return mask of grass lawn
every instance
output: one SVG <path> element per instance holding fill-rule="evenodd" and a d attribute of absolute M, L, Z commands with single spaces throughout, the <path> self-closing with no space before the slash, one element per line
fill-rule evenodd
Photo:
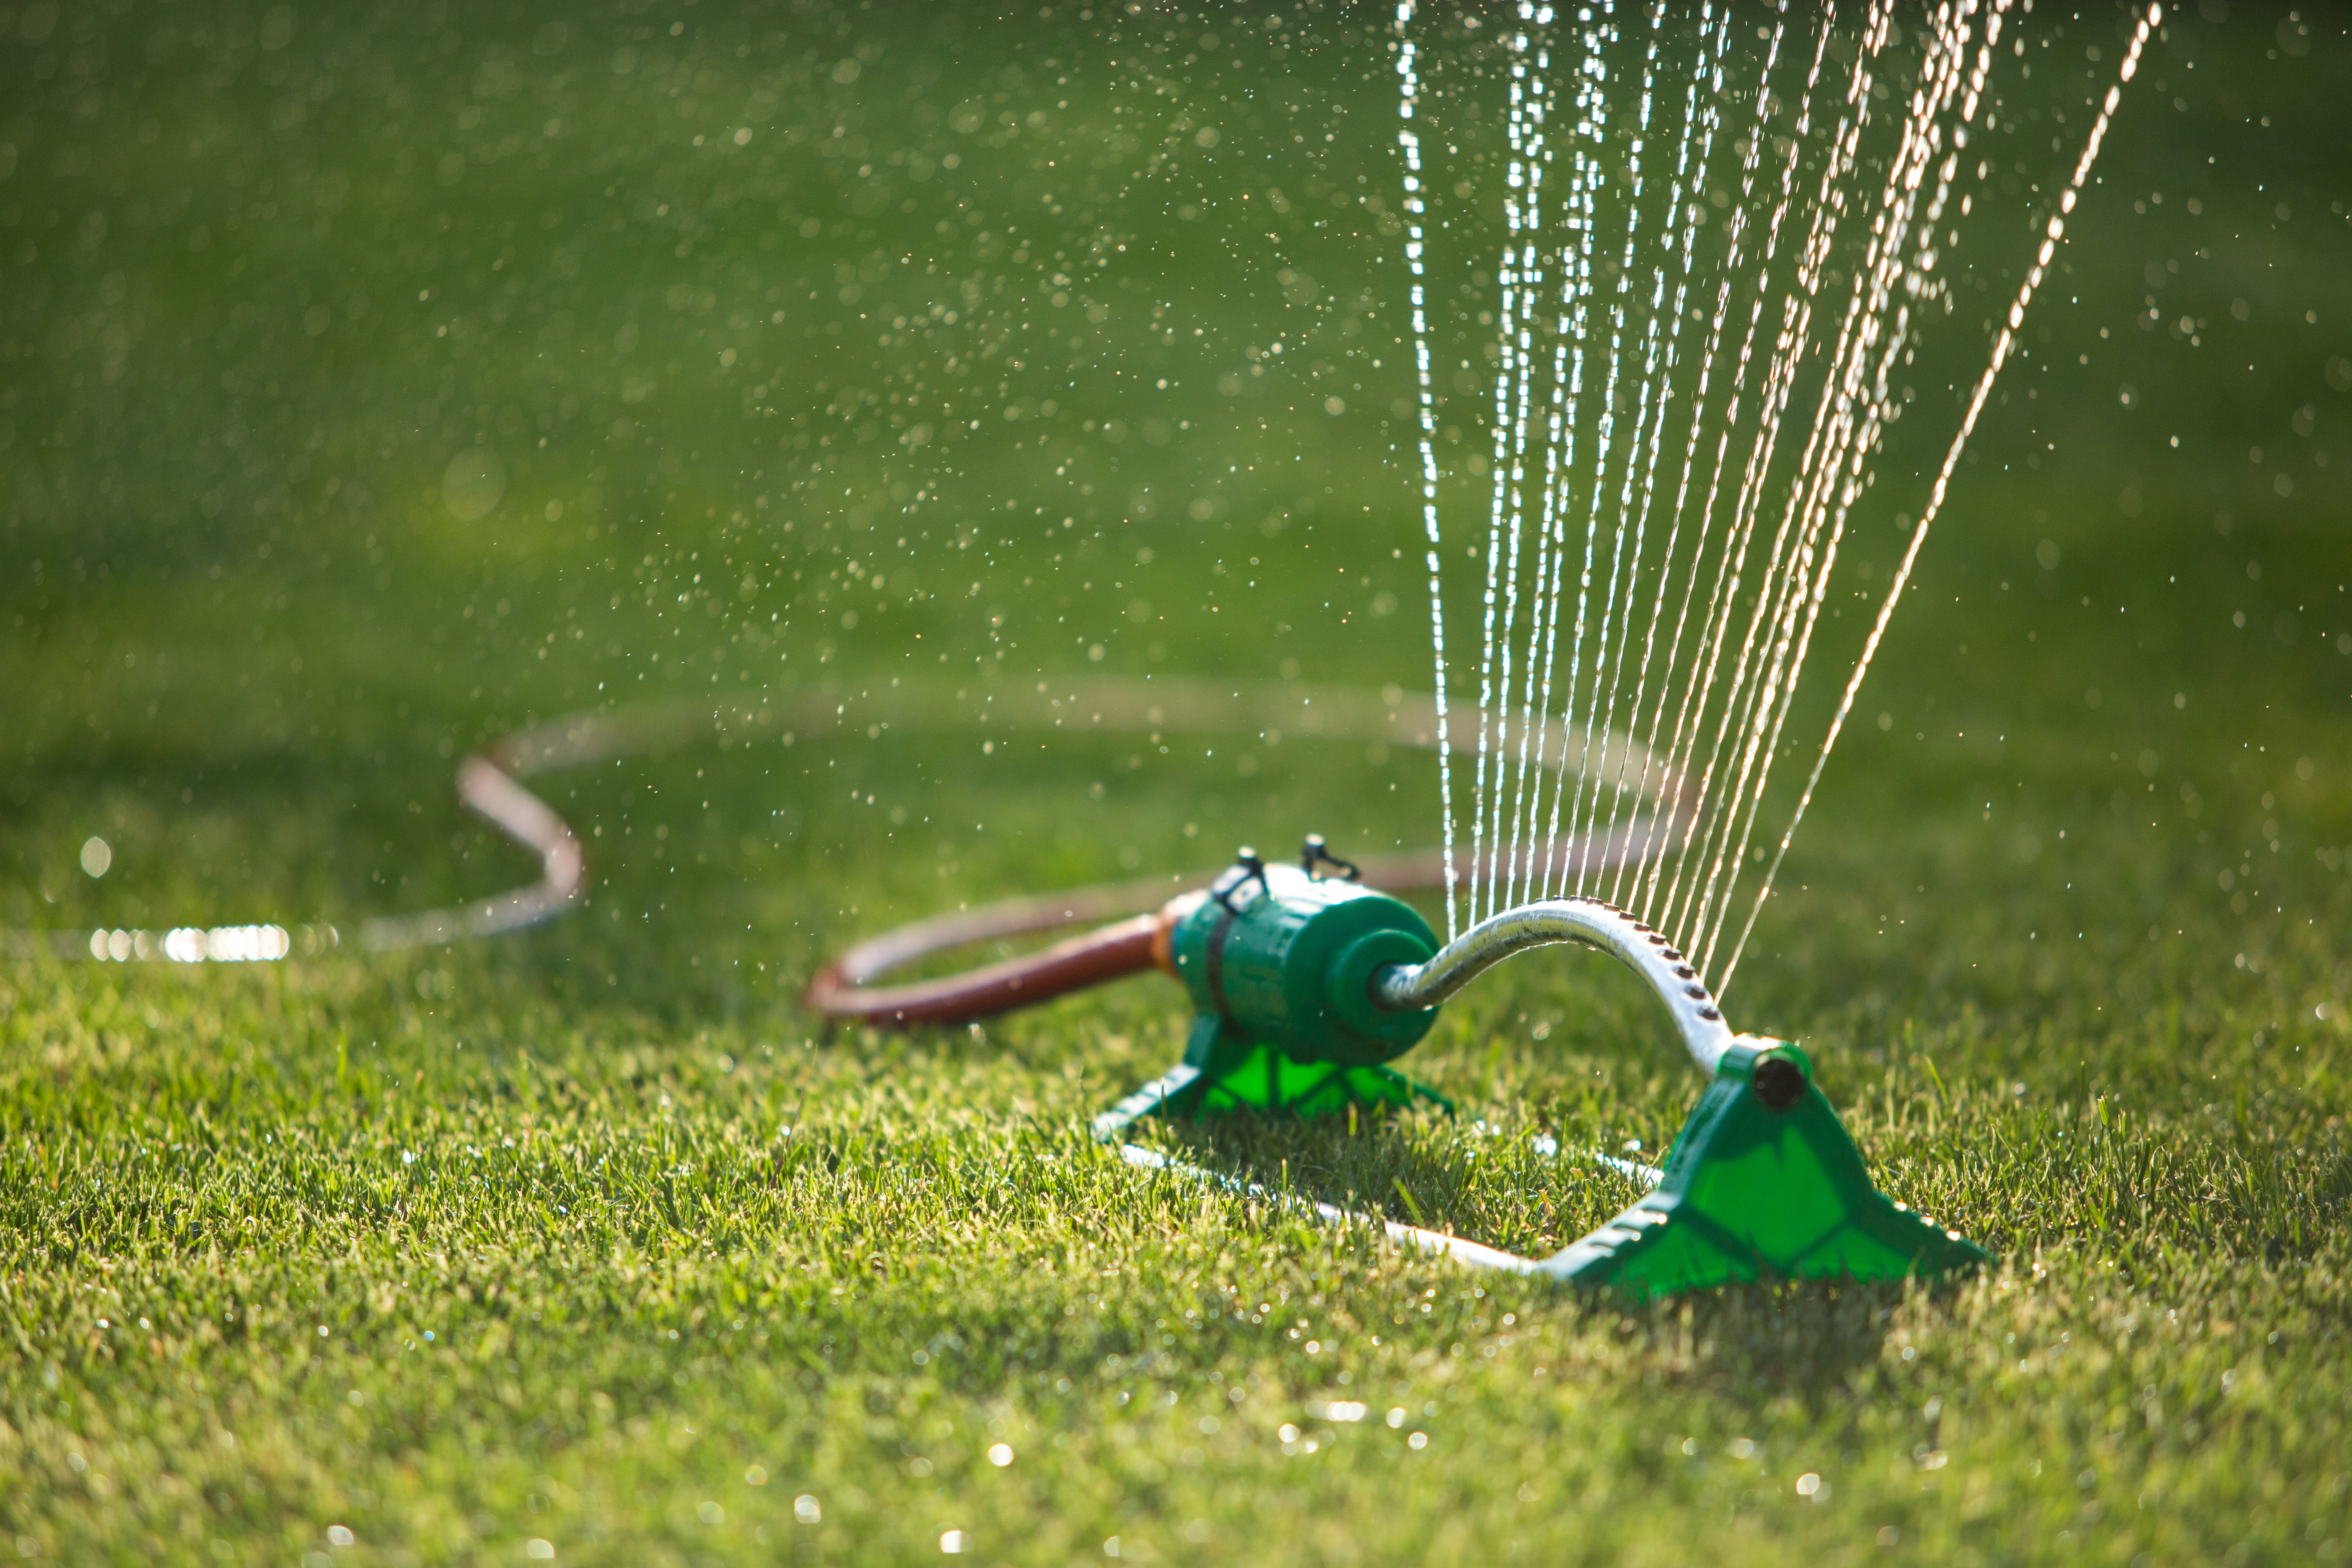
<path fill-rule="evenodd" d="M 1319 827 L 1343 854 L 1435 838 L 1433 763 L 1360 743 L 1024 733 L 885 720 L 1097 677 L 1428 685 L 1381 8 L 1082 14 L 919 5 L 0 5 L 0 927 L 355 918 L 485 894 L 529 870 L 452 801 L 452 758 L 525 721 L 662 699 L 858 703 L 872 727 L 669 752 L 548 776 L 596 875 L 587 906 L 536 932 L 441 951 L 234 968 L 0 963 L 0 1556 L 72 1563 L 849 1563 L 1690 1561 L 1726 1551 L 1816 1561 L 2341 1562 L 2352 1548 L 2352 247 L 2344 22 L 2212 2 L 2175 17 L 2125 104 L 2094 185 L 1728 997 L 1735 1025 L 1801 1040 L 1884 1187 L 1996 1251 L 1997 1270 L 1948 1289 L 1747 1287 L 1641 1308 L 1433 1264 L 1103 1158 L 1085 1119 L 1174 1060 L 1188 1019 L 1173 985 L 1147 978 L 950 1036 L 825 1035 L 794 1000 L 825 954 L 943 905 L 1213 863 Z M 1207 1152 L 1227 1167 L 1526 1251 L 1555 1251 L 1623 1205 L 1622 1182 L 1536 1158 L 1532 1142 L 1662 1148 L 1700 1087 L 1631 979 L 1576 952 L 1517 960 L 1470 991 L 1404 1064 L 1466 1115 L 1219 1131 Z M 1893 431 L 1856 552 L 1883 580 L 1956 416 L 1934 395 Z M 1992 296 L 2028 245 L 2026 192 L 2073 154 L 2036 152 L 2053 95 L 2015 98 L 2011 212 L 1971 231 Z M 1439 116 L 1491 184 L 1496 80 L 1456 21 L 1434 46 Z M 1449 515 L 1479 515 L 1483 375 L 1445 379 Z M 1442 237 L 1457 359 L 1471 359 L 1494 205 Z M 2116 43 L 2116 13 L 2026 22 L 2044 85 Z M 1922 386 L 1975 374 L 1984 341 L 1963 310 L 1922 359 Z"/>

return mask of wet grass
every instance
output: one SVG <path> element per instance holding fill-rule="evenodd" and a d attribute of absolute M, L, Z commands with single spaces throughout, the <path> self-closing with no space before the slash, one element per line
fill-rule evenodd
<path fill-rule="evenodd" d="M 2310 162 L 2340 129 L 2341 37 L 2277 58 L 2276 17 L 2182 23 L 2122 121 L 2030 356 L 1993 412 L 1728 1001 L 1736 1023 L 1802 1039 L 1884 1187 L 1999 1252 L 1997 1270 L 1943 1289 L 1755 1287 L 1638 1309 L 1451 1270 L 1100 1158 L 1085 1119 L 1174 1058 L 1186 1020 L 1172 986 L 1144 979 L 970 1032 L 902 1038 L 823 1032 L 793 1003 L 822 957 L 901 918 L 1023 890 L 1183 868 L 1319 827 L 1341 848 L 1424 842 L 1435 814 L 1429 763 L 1334 743 L 1075 739 L 983 752 L 976 727 L 685 750 L 548 777 L 599 879 L 574 917 L 499 944 L 239 972 L 37 964 L 0 968 L 0 1550 L 43 1561 L 653 1563 L 980 1561 L 1678 1562 L 1728 1551 L 1822 1561 L 2331 1562 L 2352 1548 L 2350 1037 L 2352 612 L 2342 590 L 2352 344 L 2328 287 L 2347 263 L 2343 173 Z M 0 924 L 350 917 L 483 893 L 529 870 L 449 802 L 451 757 L 528 717 L 700 692 L 988 692 L 1100 673 L 1424 683 L 1408 475 L 1390 454 L 1397 343 L 1379 213 L 1328 196 L 1390 186 L 1384 129 L 1303 151 L 1292 130 L 1390 124 L 1386 56 L 1342 14 L 1200 47 L 1056 22 L 996 32 L 939 16 L 614 14 L 254 16 L 186 8 L 119 17 L 26 7 L 0 62 Z M 1466 1109 L 1369 1126 L 1221 1130 L 1209 1153 L 1259 1178 L 1531 1251 L 1563 1246 L 1622 1204 L 1620 1183 L 1536 1157 L 1531 1143 L 1663 1147 L 1697 1088 L 1629 979 L 1568 959 L 1516 962 L 1465 996 L 1402 1066 Z M 505 493 L 471 520 L 447 465 L 480 445 L 499 453 Z M 1213 198 L 1272 182 L 1346 216 L 1261 218 Z M 1895 431 L 1883 490 L 1932 461 L 1945 432 L 1916 414 Z M 1901 536 L 1883 523 L 1854 546 L 1884 569 Z"/>

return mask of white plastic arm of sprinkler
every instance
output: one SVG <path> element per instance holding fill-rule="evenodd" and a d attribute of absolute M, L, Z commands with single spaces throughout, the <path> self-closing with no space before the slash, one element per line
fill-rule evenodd
<path fill-rule="evenodd" d="M 1568 942 L 1615 956 L 1646 980 L 1666 1004 L 1687 1051 L 1710 1076 L 1736 1038 L 1696 971 L 1663 934 L 1622 910 L 1595 900 L 1570 899 L 1538 902 L 1500 913 L 1476 925 L 1419 965 L 1396 965 L 1381 971 L 1372 980 L 1373 999 L 1387 1010 L 1412 1011 L 1434 1006 L 1455 994 L 1479 975 L 1511 955 L 1530 948 Z"/>

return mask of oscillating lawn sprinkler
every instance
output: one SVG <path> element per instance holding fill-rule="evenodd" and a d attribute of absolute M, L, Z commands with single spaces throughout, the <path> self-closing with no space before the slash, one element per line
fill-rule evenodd
<path fill-rule="evenodd" d="M 1297 865 L 1270 864 L 1248 849 L 1207 889 L 1034 955 L 951 980 L 877 992 L 860 988 L 884 968 L 980 932 L 972 921 L 950 920 L 868 943 L 818 976 L 807 1000 L 830 1016 L 893 1025 L 967 1021 L 1156 964 L 1183 984 L 1198 1011 L 1181 1063 L 1095 1119 L 1096 1137 L 1114 1145 L 1144 1116 L 1192 1121 L 1242 1112 L 1309 1118 L 1447 1101 L 1389 1067 L 1429 1032 L 1443 1004 L 1495 964 L 1529 947 L 1572 942 L 1612 955 L 1641 975 L 1665 1004 L 1685 1046 L 1711 1079 L 1659 1170 L 1607 1162 L 1655 1184 L 1620 1215 L 1549 1259 L 1521 1258 L 1467 1241 L 1391 1224 L 1389 1230 L 1464 1260 L 1650 1296 L 1760 1279 L 1882 1280 L 1947 1276 L 1990 1261 L 1989 1253 L 1875 1190 L 1857 1148 L 1816 1086 L 1810 1058 L 1792 1043 L 1733 1034 L 1696 972 L 1660 932 L 1622 910 L 1589 898 L 1540 901 L 1490 918 L 1444 946 L 1412 907 L 1365 885 L 1357 869 L 1310 836 Z M 992 935 L 1051 924 L 1048 903 L 986 931 Z"/>

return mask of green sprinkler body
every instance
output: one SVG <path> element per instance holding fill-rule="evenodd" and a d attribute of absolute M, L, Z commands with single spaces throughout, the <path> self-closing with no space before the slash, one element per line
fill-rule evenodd
<path fill-rule="evenodd" d="M 1319 836 L 1308 838 L 1297 866 L 1268 865 L 1246 847 L 1234 866 L 1178 913 L 1167 939 L 1166 962 L 1199 1010 L 1183 1060 L 1199 1077 L 1166 1102 L 1167 1112 L 1202 1114 L 1248 1109 L 1315 1118 L 1344 1110 L 1444 1101 L 1383 1066 L 1423 1039 L 1435 1021 L 1436 1010 L 1387 1011 L 1372 997 L 1372 980 L 1387 967 L 1423 963 L 1440 945 L 1427 921 L 1408 904 L 1361 885 L 1353 866 L 1330 855 Z"/>

